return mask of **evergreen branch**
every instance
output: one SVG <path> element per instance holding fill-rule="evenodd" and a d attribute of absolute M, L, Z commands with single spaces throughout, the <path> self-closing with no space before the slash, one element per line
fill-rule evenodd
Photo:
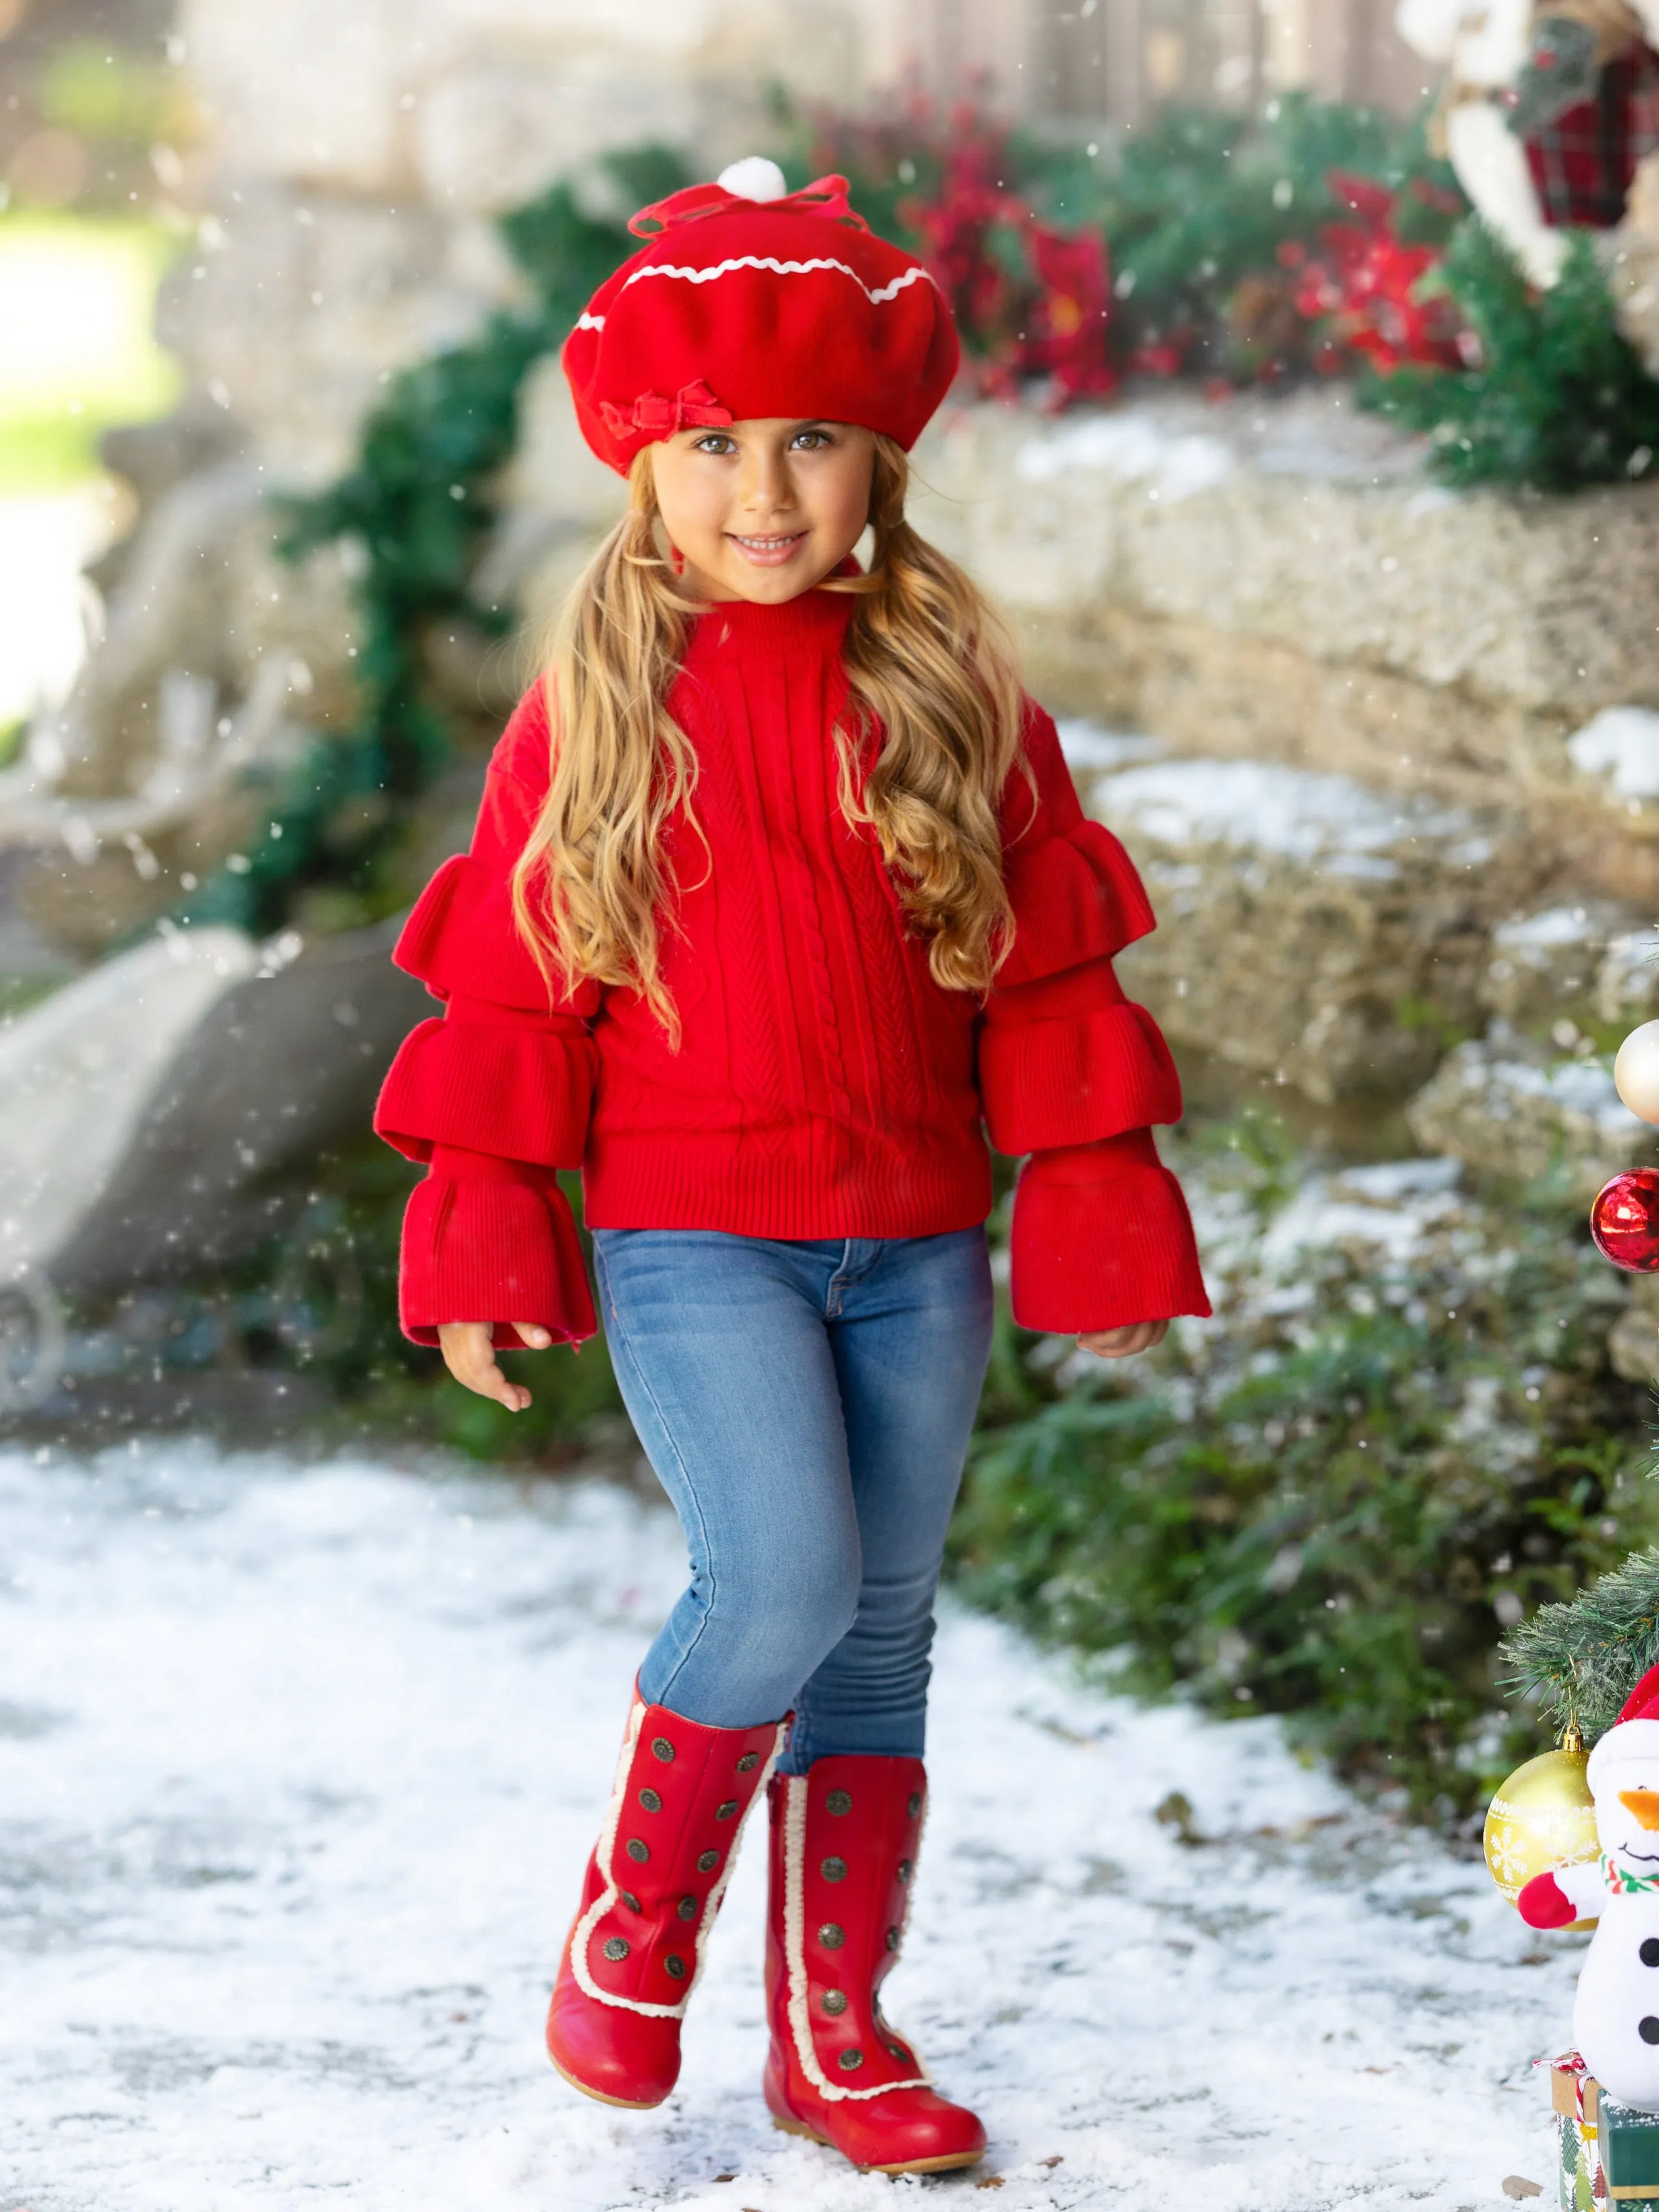
<path fill-rule="evenodd" d="M 1470 365 L 1455 371 L 1409 367 L 1363 386 L 1362 403 L 1431 436 L 1431 466 L 1446 482 L 1461 486 L 1490 483 L 1556 492 L 1642 477 L 1659 451 L 1659 386 L 1621 333 L 1612 297 L 1589 234 L 1576 231 L 1559 283 L 1541 294 L 1533 289 L 1508 248 L 1478 217 L 1460 225 L 1437 275 L 1465 318 L 1475 343 Z"/>
<path fill-rule="evenodd" d="M 1588 1743 L 1610 1727 L 1638 1679 L 1659 1659 L 1659 1547 L 1638 1552 L 1567 1602 L 1547 1606 L 1506 1633 L 1498 1647 L 1506 1686 L 1534 1695 L 1560 1731 L 1575 1723 Z"/>

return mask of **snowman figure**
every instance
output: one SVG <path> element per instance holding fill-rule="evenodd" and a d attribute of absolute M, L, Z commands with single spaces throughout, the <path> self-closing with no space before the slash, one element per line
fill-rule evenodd
<path fill-rule="evenodd" d="M 1559 1928 L 1578 1918 L 1599 1918 L 1579 1978 L 1573 2015 L 1573 2038 L 1590 2074 L 1614 2100 L 1644 2112 L 1659 2112 L 1659 1664 L 1644 1674 L 1611 1729 L 1598 1741 L 1589 1755 L 1585 1776 L 1595 1803 L 1599 1858 L 1538 1875 L 1522 1887 L 1516 1901 L 1523 1920 L 1534 1928 Z"/>

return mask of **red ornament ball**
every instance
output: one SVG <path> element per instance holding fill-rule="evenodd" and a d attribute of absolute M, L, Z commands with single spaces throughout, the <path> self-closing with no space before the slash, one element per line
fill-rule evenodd
<path fill-rule="evenodd" d="M 1593 1239 L 1603 1255 L 1619 1268 L 1633 1273 L 1659 1272 L 1659 1170 L 1642 1169 L 1622 1173 L 1611 1179 L 1599 1194 L 1591 1210 L 1590 1223 Z"/>

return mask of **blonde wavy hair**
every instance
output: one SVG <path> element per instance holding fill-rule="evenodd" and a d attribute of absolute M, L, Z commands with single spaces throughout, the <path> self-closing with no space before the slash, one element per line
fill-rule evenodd
<path fill-rule="evenodd" d="M 876 436 L 869 520 L 874 544 L 868 574 L 827 580 L 825 587 L 857 595 L 843 650 L 852 711 L 837 729 L 839 803 L 848 822 L 872 829 L 906 915 L 927 941 L 930 971 L 945 988 L 983 992 L 1012 943 L 1012 919 L 1003 877 L 999 803 L 1008 775 L 1021 760 L 1022 706 L 1014 653 L 1004 624 L 965 573 L 916 533 L 905 519 L 908 458 L 893 440 Z M 629 508 L 572 588 L 554 622 L 544 655 L 551 734 L 550 787 L 512 879 L 516 925 L 545 973 L 568 991 L 582 980 L 637 988 L 676 1041 L 679 1024 L 662 975 L 659 928 L 672 925 L 675 889 L 660 853 L 668 817 L 683 807 L 695 831 L 696 754 L 666 708 L 691 622 L 704 609 L 676 579 L 659 525 L 649 447 L 630 468 Z"/>

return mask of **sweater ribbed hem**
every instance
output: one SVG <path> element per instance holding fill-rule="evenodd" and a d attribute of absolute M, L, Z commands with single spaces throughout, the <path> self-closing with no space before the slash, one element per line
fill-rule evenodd
<path fill-rule="evenodd" d="M 822 1122 L 789 1131 L 787 1153 L 768 1149 L 765 1138 L 721 1133 L 677 1134 L 672 1141 L 593 1132 L 584 1175 L 584 1216 L 591 1229 L 698 1229 L 773 1238 L 803 1239 L 838 1237 L 898 1237 L 948 1233 L 983 1222 L 993 1200 L 989 1158 L 981 1141 L 916 1152 L 849 1138 L 846 1132 Z"/>

